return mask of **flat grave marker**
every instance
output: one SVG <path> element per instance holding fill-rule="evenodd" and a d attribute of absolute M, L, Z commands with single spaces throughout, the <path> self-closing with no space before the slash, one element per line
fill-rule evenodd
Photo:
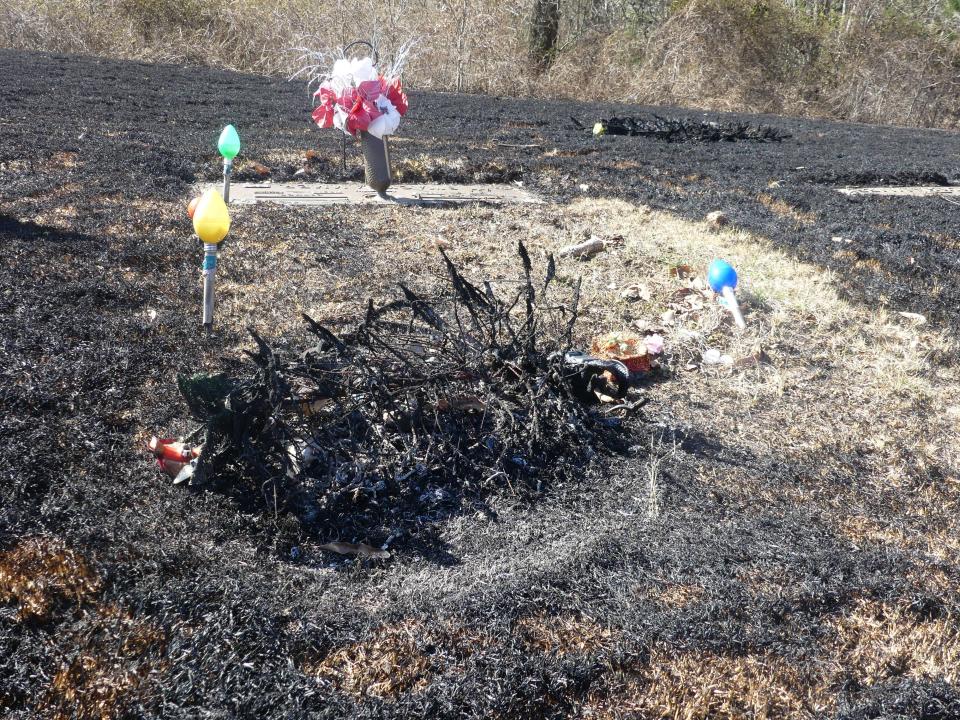
<path fill-rule="evenodd" d="M 841 188 L 837 192 L 850 196 L 867 196 L 871 195 L 882 196 L 907 197 L 960 196 L 960 186 L 879 186 L 881 187 Z"/>
<path fill-rule="evenodd" d="M 516 185 L 496 184 L 407 184 L 391 185 L 385 200 L 367 186 L 357 183 L 264 182 L 260 183 L 238 183 L 233 185 L 230 198 L 230 205 L 244 205 L 264 203 L 301 206 L 354 205 L 388 205 L 443 206 L 476 203 L 494 204 L 523 203 L 541 204 L 542 200 L 528 191 Z"/>

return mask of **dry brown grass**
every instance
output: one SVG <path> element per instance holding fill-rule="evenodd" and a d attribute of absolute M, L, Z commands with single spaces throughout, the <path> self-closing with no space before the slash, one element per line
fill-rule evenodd
<path fill-rule="evenodd" d="M 33 700 L 35 716 L 63 720 L 113 720 L 129 716 L 128 705 L 136 699 L 147 682 L 153 680 L 166 666 L 163 656 L 166 645 L 166 633 L 151 621 L 136 617 L 126 610 L 100 601 L 103 581 L 90 562 L 58 540 L 44 537 L 33 537 L 0 554 L 0 604 L 11 604 L 17 607 L 16 619 L 20 622 L 53 625 L 67 618 L 55 628 L 59 647 L 69 648 L 51 671 L 52 676 L 46 690 Z M 82 623 L 73 624 L 74 616 L 84 618 Z"/>
<path fill-rule="evenodd" d="M 768 652 L 725 655 L 702 651 L 679 651 L 661 646 L 653 647 L 648 661 L 627 672 L 610 672 L 590 695 L 581 710 L 581 716 L 595 718 L 658 717 L 683 718 L 687 720 L 765 718 L 820 718 L 836 711 L 835 689 L 851 679 L 865 686 L 880 684 L 896 677 L 955 682 L 960 674 L 960 624 L 952 617 L 922 619 L 904 606 L 863 600 L 831 623 L 830 632 L 813 662 L 792 660 Z"/>
<path fill-rule="evenodd" d="M 450 622 L 443 623 L 439 628 L 428 628 L 418 621 L 405 621 L 378 627 L 362 639 L 334 650 L 321 659 L 307 658 L 299 663 L 303 672 L 330 683 L 335 688 L 359 698 L 372 697 L 390 700 L 403 693 L 417 692 L 428 686 L 439 673 L 464 675 L 466 661 L 475 654 L 495 644 L 498 640 L 484 631 Z M 420 649 L 430 645 L 429 655 Z"/>
<path fill-rule="evenodd" d="M 414 621 L 378 628 L 370 637 L 334 651 L 319 662 L 305 664 L 303 671 L 328 681 L 339 690 L 349 693 L 357 697 L 372 696 L 380 698 L 395 697 L 399 694 L 423 689 L 428 683 L 431 675 L 429 659 L 419 651 L 418 646 L 426 631 L 423 625 Z"/>
<path fill-rule="evenodd" d="M 55 610 L 62 605 L 78 606 L 90 602 L 100 593 L 102 581 L 86 559 L 57 540 L 43 537 L 26 538 L 11 549 L 0 554 L 0 603 L 13 603 L 17 608 L 17 618 L 23 622 L 44 622 L 50 620 Z"/>
<path fill-rule="evenodd" d="M 704 598 L 705 591 L 702 585 L 691 583 L 683 583 L 660 579 L 651 583 L 647 578 L 634 586 L 634 591 L 639 598 L 653 602 L 673 610 L 680 610 L 700 601 Z"/>
<path fill-rule="evenodd" d="M 658 646 L 651 653 L 649 661 L 633 675 L 616 674 L 607 678 L 606 687 L 590 696 L 581 711 L 581 716 L 600 719 L 639 717 L 673 718 L 687 720 L 743 720 L 749 718 L 807 719 L 825 716 L 833 709 L 833 701 L 825 686 L 806 675 L 796 664 L 771 654 L 722 655 L 706 652 L 675 652 Z"/>
<path fill-rule="evenodd" d="M 604 628 L 591 618 L 585 616 L 537 614 L 525 617 L 518 621 L 515 631 L 528 645 L 542 652 L 563 656 L 570 655 L 591 655 L 606 649 L 613 640 L 613 632 L 608 628 Z"/>
<path fill-rule="evenodd" d="M 906 548 L 918 551 L 933 560 L 943 562 L 951 562 L 960 557 L 960 538 L 948 521 L 941 524 L 936 524 L 935 529 L 917 529 L 913 527 L 916 517 L 907 516 L 894 522 L 858 515 L 847 518 L 841 526 L 842 533 L 858 546 L 867 542 L 889 545 L 893 547 Z M 919 511 L 923 511 L 924 503 L 917 503 Z M 954 513 L 957 507 L 951 507 L 949 512 Z"/>
<path fill-rule="evenodd" d="M 956 618 L 950 617 L 923 620 L 902 606 L 866 601 L 862 601 L 850 612 L 834 623 L 836 668 L 838 672 L 855 677 L 857 681 L 865 685 L 877 684 L 894 676 L 904 676 L 919 680 L 941 680 L 953 684 L 960 678 L 960 624 Z"/>
<path fill-rule="evenodd" d="M 125 610 L 109 605 L 96 607 L 96 616 L 73 640 L 80 649 L 57 670 L 44 697 L 39 700 L 38 708 L 45 716 L 58 720 L 117 720 L 131 715 L 127 705 L 137 699 L 144 687 L 168 666 L 163 656 L 166 645 L 166 633 L 152 622 L 135 617 Z"/>
<path fill-rule="evenodd" d="M 154 623 L 136 618 L 123 609 L 98 602 L 104 584 L 88 561 L 58 540 L 37 537 L 25 539 L 12 549 L 0 554 L 0 603 L 13 603 L 17 608 L 16 618 L 21 622 L 52 623 L 59 619 L 59 611 L 84 612 L 85 622 L 75 630 L 57 629 L 64 647 L 71 648 L 70 655 L 55 669 L 46 692 L 35 700 L 34 710 L 39 716 L 63 720 L 109 720 L 126 716 L 125 703 L 135 698 L 145 678 L 159 669 L 166 636 Z"/>
<path fill-rule="evenodd" d="M 954 68 L 960 51 L 953 20 L 943 15 L 943 22 L 913 14 L 901 4 L 878 2 L 849 4 L 849 15 L 828 17 L 820 21 L 777 0 L 759 3 L 736 0 L 688 0 L 675 4 L 675 12 L 651 31 L 635 86 L 637 98 L 645 102 L 686 105 L 733 111 L 750 111 L 846 118 L 860 121 L 909 125 L 956 126 L 960 119 L 957 91 L 960 81 Z"/>
<path fill-rule="evenodd" d="M 848 17 L 813 21 L 805 11 L 791 9 L 784 0 L 693 0 L 647 3 L 647 20 L 624 23 L 637 9 L 627 2 L 584 3 L 564 8 L 559 51 L 549 71 L 538 76 L 527 58 L 527 36 L 532 4 L 529 0 L 428 0 L 422 3 L 402 0 L 384 5 L 353 0 L 335 3 L 283 0 L 267 4 L 249 0 L 175 2 L 171 0 L 108 0 L 96 4 L 50 0 L 16 0 L 0 5 L 0 46 L 93 54 L 152 61 L 213 65 L 264 74 L 289 75 L 303 65 L 293 48 L 333 49 L 361 36 L 376 35 L 387 50 L 410 38 L 420 38 L 419 50 L 408 67 L 409 85 L 414 88 L 581 98 L 588 87 L 591 99 L 628 100 L 726 110 L 778 112 L 910 125 L 956 126 L 960 119 L 956 65 L 960 52 L 955 20 L 929 13 L 925 16 L 888 1 L 852 6 Z"/>
<path fill-rule="evenodd" d="M 791 219 L 799 226 L 805 226 L 813 224 L 817 219 L 815 214 L 797 209 L 781 199 L 774 197 L 767 193 L 760 193 L 757 197 L 758 202 L 773 213 L 780 217 Z"/>

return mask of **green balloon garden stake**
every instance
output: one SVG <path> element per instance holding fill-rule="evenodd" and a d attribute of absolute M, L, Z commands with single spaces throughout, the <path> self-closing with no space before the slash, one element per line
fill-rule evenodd
<path fill-rule="evenodd" d="M 229 202 L 230 178 L 233 164 L 233 160 L 240 151 L 241 145 L 239 136 L 234 126 L 230 124 L 223 129 L 220 135 L 218 142 L 218 149 L 224 160 L 224 170 L 223 199 L 225 203 Z"/>

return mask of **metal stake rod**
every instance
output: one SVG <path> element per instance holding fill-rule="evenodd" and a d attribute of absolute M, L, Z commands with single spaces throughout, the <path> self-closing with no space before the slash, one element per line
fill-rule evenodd
<path fill-rule="evenodd" d="M 230 183 L 233 163 L 232 159 L 224 158 L 223 183 L 223 190 L 222 195 L 225 203 L 229 203 Z"/>
<path fill-rule="evenodd" d="M 741 313 L 737 299 L 732 288 L 726 285 L 723 289 L 722 294 L 726 301 L 728 309 L 729 309 L 733 316 L 737 327 L 741 329 L 745 328 L 745 323 Z"/>
<path fill-rule="evenodd" d="M 212 330 L 215 290 L 215 278 L 218 255 L 218 245 L 211 243 L 205 243 L 204 248 L 205 252 L 203 266 L 203 325 L 208 330 Z"/>

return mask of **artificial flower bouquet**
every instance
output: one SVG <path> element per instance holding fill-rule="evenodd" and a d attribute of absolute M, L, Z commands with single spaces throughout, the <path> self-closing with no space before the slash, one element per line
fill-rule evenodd
<path fill-rule="evenodd" d="M 314 95 L 316 106 L 312 114 L 313 119 L 320 128 L 335 127 L 350 136 L 360 136 L 364 131 L 380 139 L 396 132 L 401 119 L 408 111 L 408 99 L 403 90 L 396 62 L 388 74 L 379 74 L 371 57 L 355 59 L 340 58 L 334 62 L 332 70 L 324 76 Z"/>

